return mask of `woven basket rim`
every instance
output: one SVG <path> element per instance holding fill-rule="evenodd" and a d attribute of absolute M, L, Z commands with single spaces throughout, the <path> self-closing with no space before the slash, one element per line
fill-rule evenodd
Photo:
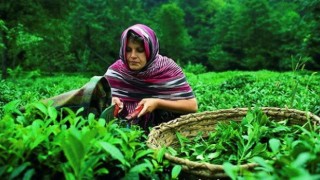
<path fill-rule="evenodd" d="M 147 142 L 147 146 L 152 149 L 159 149 L 162 147 L 158 144 L 155 144 L 157 141 L 156 137 L 167 131 L 176 131 L 176 129 L 182 126 L 187 125 L 193 122 L 199 121 L 203 120 L 200 117 L 211 116 L 222 118 L 225 116 L 229 116 L 238 117 L 234 115 L 238 115 L 240 117 L 244 117 L 250 109 L 254 109 L 254 107 L 249 108 L 238 108 L 222 109 L 211 111 L 207 111 L 194 113 L 181 116 L 173 120 L 161 124 L 152 128 L 148 136 Z M 165 153 L 165 158 L 174 163 L 182 165 L 182 169 L 188 173 L 198 175 L 203 177 L 222 176 L 226 176 L 223 169 L 223 165 L 217 164 L 213 164 L 206 162 L 197 162 L 173 156 L 169 153 Z M 320 124 L 320 118 L 314 114 L 308 111 L 304 111 L 296 109 L 283 108 L 275 107 L 260 107 L 259 109 L 263 111 L 268 116 L 286 118 L 300 120 L 304 121 L 306 123 L 309 119 L 315 124 Z M 258 165 L 254 163 L 247 163 L 239 165 L 240 169 L 252 169 Z"/>

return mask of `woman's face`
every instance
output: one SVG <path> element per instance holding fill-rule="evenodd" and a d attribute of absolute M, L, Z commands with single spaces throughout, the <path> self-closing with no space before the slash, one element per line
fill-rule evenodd
<path fill-rule="evenodd" d="M 128 65 L 131 70 L 140 70 L 146 65 L 147 61 L 145 50 L 143 44 L 136 41 L 134 41 L 131 39 L 129 39 L 127 44 L 126 51 L 126 57 Z"/>

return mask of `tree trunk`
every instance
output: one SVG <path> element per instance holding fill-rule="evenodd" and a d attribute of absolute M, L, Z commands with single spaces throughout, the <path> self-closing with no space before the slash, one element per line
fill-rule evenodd
<path fill-rule="evenodd" d="M 8 41 L 6 32 L 3 31 L 1 32 L 2 36 L 3 47 L 2 56 L 2 79 L 6 79 L 8 75 L 7 68 L 8 52 Z"/>
<path fill-rule="evenodd" d="M 6 34 L 6 32 L 2 31 L 2 33 L 1 33 L 4 46 L 2 53 L 2 79 L 6 79 L 8 74 L 7 71 L 7 67 L 8 51 L 8 42 Z"/>

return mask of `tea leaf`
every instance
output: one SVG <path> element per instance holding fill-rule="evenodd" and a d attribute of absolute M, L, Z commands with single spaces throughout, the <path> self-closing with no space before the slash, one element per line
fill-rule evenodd
<path fill-rule="evenodd" d="M 81 170 L 81 176 L 86 174 L 89 169 L 94 167 L 94 165 L 98 162 L 101 157 L 104 157 L 101 155 L 99 156 L 93 156 L 89 157 L 89 159 L 88 160 L 84 162 L 84 165 L 82 169 Z"/>
<path fill-rule="evenodd" d="M 141 157 L 145 157 L 149 154 L 153 153 L 153 150 L 149 149 L 147 150 L 140 150 L 137 152 L 136 153 L 136 157 L 133 159 L 136 161 L 140 159 Z"/>
<path fill-rule="evenodd" d="M 273 153 L 277 153 L 279 150 L 280 144 L 280 140 L 278 139 L 273 138 L 269 140 L 269 145 Z"/>
<path fill-rule="evenodd" d="M 171 175 L 172 179 L 177 179 L 182 169 L 182 166 L 180 165 L 175 165 L 172 170 L 172 171 Z"/>
<path fill-rule="evenodd" d="M 300 154 L 299 154 L 297 158 L 295 158 L 297 159 L 293 161 L 292 165 L 295 167 L 301 167 L 308 162 L 311 157 L 311 154 L 309 152 L 305 152 Z"/>
<path fill-rule="evenodd" d="M 122 178 L 122 180 L 139 180 L 139 174 L 136 172 L 130 172 L 132 173 L 127 173 L 126 172 L 125 177 Z"/>
<path fill-rule="evenodd" d="M 236 180 L 237 174 L 235 166 L 228 162 L 224 162 L 223 164 L 223 168 L 225 172 L 230 178 L 234 180 L 235 178 Z"/>
<path fill-rule="evenodd" d="M 30 162 L 26 162 L 22 164 L 13 170 L 13 171 L 10 175 L 10 179 L 14 179 L 16 177 L 20 175 L 20 173 L 24 171 L 27 167 L 31 165 L 31 164 Z"/>
<path fill-rule="evenodd" d="M 124 156 L 120 150 L 115 146 L 107 142 L 100 142 L 101 147 L 114 158 L 118 160 L 123 164 L 127 163 L 126 162 L 124 158 Z"/>
<path fill-rule="evenodd" d="M 201 155 L 197 155 L 196 158 L 196 159 L 200 160 L 204 160 L 204 158 L 203 154 L 199 154 Z"/>
<path fill-rule="evenodd" d="M 51 106 L 49 107 L 48 108 L 48 114 L 50 118 L 50 119 L 55 120 L 57 118 L 58 114 L 56 108 L 55 108 Z"/>
<path fill-rule="evenodd" d="M 128 135 L 121 129 L 116 129 L 116 130 L 121 136 L 121 137 L 124 141 L 124 142 L 128 143 L 129 141 Z"/>
<path fill-rule="evenodd" d="M 255 157 L 254 156 L 253 161 L 257 163 L 264 168 L 264 170 L 268 172 L 272 172 L 274 168 L 273 167 L 273 166 L 267 163 L 263 158 L 259 157 Z"/>
<path fill-rule="evenodd" d="M 96 174 L 101 175 L 109 174 L 109 170 L 106 168 L 101 168 L 97 170 L 96 169 Z"/>
<path fill-rule="evenodd" d="M 208 156 L 209 159 L 213 159 L 219 157 L 221 153 L 222 152 L 216 152 L 212 153 L 209 153 Z"/>
<path fill-rule="evenodd" d="M 81 140 L 72 132 L 68 132 L 62 143 L 62 148 L 64 153 L 73 169 L 76 176 L 79 175 L 80 169 L 81 169 L 82 161 L 84 158 L 85 154 L 84 149 L 84 145 L 83 145 Z"/>
<path fill-rule="evenodd" d="M 42 103 L 38 102 L 34 103 L 33 105 L 45 115 L 49 114 L 48 113 L 47 107 Z"/>
<path fill-rule="evenodd" d="M 106 124 L 106 123 L 105 119 L 101 118 L 99 118 L 98 122 L 99 126 L 100 126 L 104 127 Z"/>
<path fill-rule="evenodd" d="M 139 173 L 144 172 L 149 166 L 150 168 L 150 165 L 146 163 L 142 163 L 144 164 L 140 164 L 136 165 L 130 169 L 129 173 Z"/>
<path fill-rule="evenodd" d="M 31 180 L 33 175 L 35 174 L 35 170 L 34 169 L 29 169 L 25 174 L 24 173 L 23 180 Z"/>
<path fill-rule="evenodd" d="M 18 108 L 19 109 L 18 107 L 21 102 L 21 100 L 15 100 L 13 101 L 12 101 L 8 103 L 3 107 L 5 114 L 8 114 L 12 112 L 17 112 Z"/>

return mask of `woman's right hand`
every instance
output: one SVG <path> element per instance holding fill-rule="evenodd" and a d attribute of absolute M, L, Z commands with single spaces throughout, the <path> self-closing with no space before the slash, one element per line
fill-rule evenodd
<path fill-rule="evenodd" d="M 118 112 L 121 112 L 123 108 L 123 102 L 119 99 L 121 98 L 116 97 L 112 97 L 112 105 L 116 104 L 117 106 L 118 104 L 119 110 Z"/>

